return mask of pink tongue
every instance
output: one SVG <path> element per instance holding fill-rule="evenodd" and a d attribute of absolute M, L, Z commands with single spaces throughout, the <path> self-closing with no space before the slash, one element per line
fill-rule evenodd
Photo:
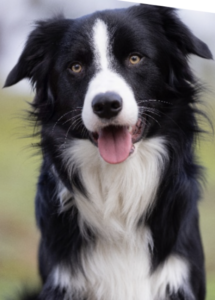
<path fill-rule="evenodd" d="M 124 161 L 129 155 L 130 151 L 132 147 L 131 135 L 126 128 L 127 127 L 120 127 L 110 126 L 102 129 L 99 133 L 98 142 L 98 146 L 100 154 L 105 161 L 111 164 L 116 164 Z"/>

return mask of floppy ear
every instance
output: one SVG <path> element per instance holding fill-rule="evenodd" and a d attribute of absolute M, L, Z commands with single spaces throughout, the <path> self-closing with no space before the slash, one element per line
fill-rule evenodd
<path fill-rule="evenodd" d="M 65 28 L 67 24 L 67 20 L 64 20 L 62 16 L 55 18 L 50 20 L 37 22 L 36 27 L 31 33 L 28 38 L 27 42 L 18 62 L 9 74 L 6 80 L 4 87 L 8 87 L 15 84 L 21 80 L 25 78 L 29 78 L 33 85 L 39 81 L 40 83 L 46 77 L 55 53 L 57 45 L 62 37 Z"/>
<path fill-rule="evenodd" d="M 181 50 L 183 54 L 187 55 L 188 54 L 194 54 L 203 58 L 209 59 L 213 59 L 213 58 L 212 54 L 207 45 L 195 36 L 188 28 L 178 17 L 176 13 L 175 9 L 164 7 L 159 7 L 160 13 L 162 17 L 163 28 L 164 28 L 167 37 L 170 41 L 175 43 L 180 50 Z"/>

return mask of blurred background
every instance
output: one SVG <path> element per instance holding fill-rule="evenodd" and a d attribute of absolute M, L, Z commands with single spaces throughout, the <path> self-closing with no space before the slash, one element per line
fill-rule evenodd
<path fill-rule="evenodd" d="M 32 100 L 33 93 L 28 82 L 24 81 L 8 89 L 0 90 L 0 216 L 0 300 L 13 296 L 23 283 L 27 286 L 36 286 L 39 282 L 37 274 L 37 248 L 39 236 L 35 225 L 34 214 L 34 200 L 35 188 L 40 165 L 40 157 L 34 155 L 35 151 L 30 145 L 36 141 L 30 138 L 23 138 L 32 133 L 32 129 L 25 119 L 25 111 L 29 109 L 27 102 Z M 66 17 L 73 18 L 98 10 L 109 8 L 129 7 L 134 3 L 112 0 L 15 0 L 2 0 L 0 4 L 0 86 L 3 86 L 6 76 L 15 64 L 23 48 L 27 36 L 33 27 L 35 20 L 50 17 L 62 11 Z M 206 174 L 207 182 L 204 188 L 204 200 L 199 205 L 202 236 L 205 250 L 208 294 L 207 300 L 215 300 L 215 203 L 214 199 L 215 191 L 215 147 L 214 138 L 212 133 L 203 137 L 196 145 L 196 151 L 200 161 L 206 168 Z M 215 14 L 191 11 L 179 10 L 179 14 L 182 19 L 200 39 L 207 43 L 215 58 Z M 190 57 L 191 66 L 205 85 L 206 89 L 202 95 L 205 104 L 204 108 L 213 122 L 215 114 L 215 62 L 194 57 Z M 208 129 L 207 125 L 203 124 L 204 128 Z"/>

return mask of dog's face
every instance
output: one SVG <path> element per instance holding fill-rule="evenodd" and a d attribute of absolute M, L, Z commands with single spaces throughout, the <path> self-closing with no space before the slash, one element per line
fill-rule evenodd
<path fill-rule="evenodd" d="M 95 144 L 104 160 L 110 163 L 119 163 L 127 159 L 135 151 L 135 143 L 145 137 L 158 134 L 165 128 L 173 126 L 169 121 L 173 118 L 180 119 L 185 111 L 178 112 L 178 103 L 184 101 L 183 105 L 186 110 L 186 99 L 182 100 L 182 89 L 185 94 L 189 92 L 189 85 L 192 80 L 186 58 L 189 52 L 207 58 L 211 58 L 211 54 L 206 45 L 195 37 L 191 33 L 177 18 L 171 9 L 153 7 L 142 5 L 123 10 L 107 11 L 97 13 L 75 20 L 57 19 L 38 23 L 37 27 L 31 34 L 18 63 L 11 72 L 6 82 L 7 87 L 26 77 L 31 79 L 36 88 L 35 106 L 37 116 L 48 135 L 58 138 L 58 143 L 62 145 L 67 139 L 78 138 L 88 138 Z M 166 118 L 167 112 L 172 118 Z"/>
<path fill-rule="evenodd" d="M 62 113 L 71 112 L 70 116 L 71 120 L 70 125 L 74 124 L 73 128 L 82 130 L 80 123 L 86 128 L 91 140 L 99 149 L 101 155 L 108 163 L 118 163 L 123 161 L 134 151 L 135 143 L 140 140 L 145 132 L 147 111 L 143 111 L 143 107 L 147 107 L 146 99 L 160 99 L 164 85 L 163 75 L 155 61 L 162 57 L 162 53 L 156 53 L 156 49 L 161 49 L 161 45 L 156 48 L 156 43 L 150 35 L 149 28 L 140 24 L 137 31 L 136 24 L 137 20 L 132 18 L 132 23 L 127 24 L 123 18 L 119 19 L 120 13 L 115 15 L 105 14 L 96 15 L 79 21 L 77 27 L 71 24 L 69 35 L 65 36 L 62 49 L 65 54 L 59 58 L 56 63 L 58 67 L 56 73 L 58 78 L 54 82 L 53 87 L 58 85 L 56 98 L 60 98 L 63 108 L 68 105 L 67 110 Z M 82 28 L 88 28 L 85 32 Z M 79 126 L 74 125 L 79 122 Z"/>

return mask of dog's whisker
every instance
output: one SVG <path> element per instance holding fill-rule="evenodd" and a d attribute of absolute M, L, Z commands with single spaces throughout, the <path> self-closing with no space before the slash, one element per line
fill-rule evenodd
<path fill-rule="evenodd" d="M 65 135 L 64 142 L 63 146 L 64 145 L 65 146 L 67 139 L 68 136 L 70 131 L 73 127 L 73 129 L 78 129 L 78 128 L 82 123 L 81 114 L 78 115 L 73 117 L 75 117 L 75 119 L 71 124 L 68 129 Z M 72 119 L 68 120 L 65 122 L 65 123 L 69 121 L 72 121 L 70 120 Z"/>
<path fill-rule="evenodd" d="M 60 117 L 58 119 L 53 126 L 52 131 L 53 132 L 58 123 L 67 115 L 73 113 L 75 111 L 80 110 L 76 108 L 76 109 L 71 110 L 65 113 Z"/>
<path fill-rule="evenodd" d="M 152 114 L 160 116 L 160 112 L 157 110 L 152 109 L 145 107 L 139 107 L 141 113 L 142 113 L 146 111 L 152 113 Z"/>
<path fill-rule="evenodd" d="M 146 127 L 147 126 L 152 123 L 150 122 L 151 120 L 145 118 L 141 115 L 139 115 L 139 119 L 144 123 L 145 123 Z"/>
<path fill-rule="evenodd" d="M 143 115 L 145 115 L 152 119 L 161 127 L 161 124 L 153 117 L 151 115 L 144 112 Z"/>
<path fill-rule="evenodd" d="M 159 116 L 162 115 L 166 118 L 167 118 L 175 124 L 181 131 L 182 132 L 184 133 L 184 131 L 174 119 L 167 114 L 163 112 L 160 111 L 158 112 L 153 111 L 151 108 L 144 107 L 140 107 L 141 111 L 141 113 L 144 113 L 144 111 L 147 111 L 151 113 Z"/>
<path fill-rule="evenodd" d="M 157 99 L 145 99 L 143 100 L 138 100 L 138 103 L 149 102 L 156 102 L 172 105 L 172 103 L 170 102 Z"/>
<path fill-rule="evenodd" d="M 88 134 L 88 132 L 85 126 L 83 126 L 83 128 L 81 130 L 82 135 L 84 136 Z"/>
<path fill-rule="evenodd" d="M 81 124 L 83 124 L 82 120 L 83 119 L 79 118 L 75 120 L 72 125 L 74 129 L 78 129 Z"/>
<path fill-rule="evenodd" d="M 68 129 L 65 136 L 63 145 L 65 148 L 65 146 L 69 132 L 71 129 L 73 125 L 74 124 L 71 124 Z"/>
<path fill-rule="evenodd" d="M 71 118 L 70 118 L 63 123 L 62 125 L 64 125 L 69 122 L 74 122 L 76 119 L 81 117 L 81 114 L 77 114 L 79 115 L 76 115 Z"/>

